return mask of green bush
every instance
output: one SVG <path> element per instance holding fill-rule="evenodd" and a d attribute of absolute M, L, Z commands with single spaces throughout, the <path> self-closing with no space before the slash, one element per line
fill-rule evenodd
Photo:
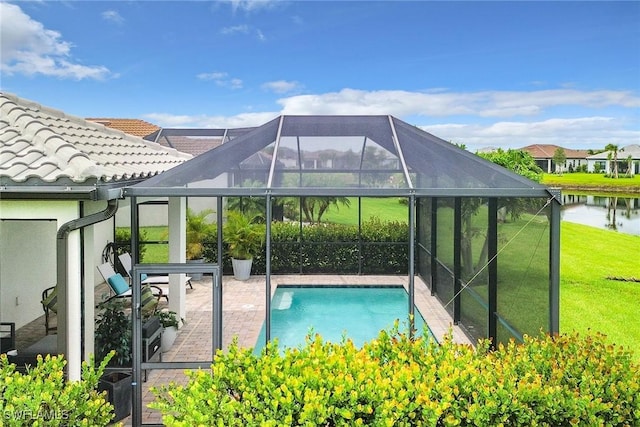
<path fill-rule="evenodd" d="M 2 354 L 0 358 L 0 425 L 9 426 L 107 426 L 113 416 L 113 406 L 106 401 L 106 394 L 95 389 L 107 363 L 102 363 L 97 369 L 93 367 L 93 361 L 82 363 L 82 381 L 65 381 L 64 374 L 65 360 L 61 357 L 47 355 L 44 359 L 39 355 L 37 365 L 22 373 L 15 371 L 15 365 L 9 363 L 6 355 Z"/>
<path fill-rule="evenodd" d="M 298 222 L 274 222 L 271 231 L 272 253 L 271 251 L 272 272 L 276 274 L 297 273 L 332 273 L 339 272 L 343 274 L 406 274 L 408 270 L 408 223 L 393 221 L 382 221 L 375 217 L 361 224 L 361 240 L 358 239 L 358 226 L 334 224 L 318 224 L 306 225 L 301 228 Z M 217 244 L 216 233 L 212 233 L 205 241 L 204 257 L 210 262 L 217 262 Z M 266 274 L 266 250 L 264 246 L 254 255 L 252 271 L 256 274 Z M 231 273 L 231 260 L 226 254 L 223 258 L 223 271 L 227 274 Z"/>
<path fill-rule="evenodd" d="M 538 425 L 555 426 L 584 425 L 633 426 L 640 424 L 640 398 L 639 367 L 633 363 L 629 353 L 606 343 L 603 336 L 568 336 L 526 338 L 523 344 L 510 343 L 492 352 L 485 340 L 476 347 L 454 344 L 448 338 L 440 345 L 427 338 L 412 339 L 396 330 L 381 333 L 377 339 L 357 349 L 350 341 L 339 344 L 325 342 L 319 337 L 309 338 L 306 345 L 296 349 L 279 350 L 276 344 L 268 345 L 258 357 L 251 349 L 240 349 L 234 343 L 226 353 L 217 352 L 211 371 L 188 371 L 188 385 L 171 384 L 152 389 L 157 398 L 150 406 L 163 412 L 163 423 L 169 426 L 212 425 L 223 426 L 343 426 L 364 425 L 387 426 L 534 426 Z"/>
<path fill-rule="evenodd" d="M 120 255 L 124 253 L 131 253 L 131 232 L 129 228 L 117 228 L 115 232 L 115 242 L 117 255 Z M 147 248 L 145 244 L 140 242 L 139 248 L 140 256 L 140 260 L 144 260 L 145 253 Z M 147 234 L 146 230 L 141 230 L 139 234 L 139 240 L 143 242 L 147 240 Z"/>

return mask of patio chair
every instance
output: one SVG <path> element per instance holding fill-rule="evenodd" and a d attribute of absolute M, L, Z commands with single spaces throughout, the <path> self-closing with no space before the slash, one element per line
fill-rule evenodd
<path fill-rule="evenodd" d="M 53 317 L 57 314 L 57 289 L 56 285 L 51 287 L 47 288 L 42 292 L 42 297 L 41 302 L 45 316 L 45 334 L 47 335 L 53 331 L 57 331 L 57 325 L 53 327 L 51 321 Z"/>
<path fill-rule="evenodd" d="M 168 285 L 169 281 L 169 277 L 166 275 L 159 275 L 155 276 L 143 276 L 142 284 L 157 285 Z M 118 256 L 120 262 L 124 269 L 130 277 L 130 273 L 132 269 L 132 259 L 129 253 L 125 253 Z M 186 275 L 185 281 L 186 279 L 185 285 L 193 289 L 193 286 L 191 282 L 192 278 Z"/>
<path fill-rule="evenodd" d="M 115 271 L 110 263 L 105 263 L 97 266 L 97 269 L 105 281 L 109 286 L 110 290 L 114 293 L 114 297 L 131 297 L 132 292 L 129 283 L 120 274 L 115 272 Z M 161 287 L 155 285 L 143 284 L 142 289 L 142 306 L 144 311 L 149 311 L 145 309 L 145 303 L 151 303 L 147 300 L 149 294 L 153 295 L 155 299 L 158 303 L 163 296 L 168 302 L 168 290 L 164 291 Z"/>

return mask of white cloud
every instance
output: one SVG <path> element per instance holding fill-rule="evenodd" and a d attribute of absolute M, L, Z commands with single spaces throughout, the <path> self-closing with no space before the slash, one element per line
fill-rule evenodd
<path fill-rule="evenodd" d="M 59 32 L 47 29 L 39 22 L 35 21 L 25 14 L 19 6 L 0 1 L 0 70 L 8 75 L 21 74 L 30 76 L 39 74 L 61 78 L 82 79 L 103 79 L 112 75 L 108 68 L 101 66 L 88 66 L 77 63 L 71 58 L 72 43 L 62 40 L 62 36 Z"/>
<path fill-rule="evenodd" d="M 219 80 L 224 79 L 228 77 L 228 74 L 224 72 L 214 72 L 210 73 L 201 73 L 197 75 L 197 78 L 201 80 Z"/>
<path fill-rule="evenodd" d="M 165 113 L 152 113 L 144 115 L 143 118 L 161 127 L 182 127 L 205 128 L 234 128 L 259 126 L 273 119 L 280 114 L 277 112 L 261 112 L 257 113 L 244 113 L 232 116 L 217 116 L 195 115 L 191 116 L 183 115 L 173 115 Z"/>
<path fill-rule="evenodd" d="M 219 32 L 224 35 L 245 34 L 249 34 L 254 31 L 256 38 L 260 41 L 266 41 L 266 37 L 263 32 L 259 29 L 252 30 L 251 26 L 244 24 L 242 25 L 230 26 L 221 28 Z"/>
<path fill-rule="evenodd" d="M 107 21 L 115 23 L 119 25 L 124 23 L 124 18 L 117 11 L 113 10 L 109 10 L 102 12 L 102 18 Z"/>
<path fill-rule="evenodd" d="M 220 33 L 226 35 L 230 35 L 239 33 L 246 34 L 249 32 L 249 27 L 246 25 L 236 25 L 238 26 L 223 27 L 220 31 Z"/>
<path fill-rule="evenodd" d="M 368 91 L 345 89 L 340 91 L 322 94 L 299 95 L 280 98 L 281 111 L 243 114 L 228 116 L 179 116 L 181 126 L 198 127 L 211 127 L 260 126 L 279 114 L 311 115 L 316 114 L 352 115 L 363 114 L 391 114 L 448 141 L 465 144 L 473 150 L 489 147 L 518 148 L 532 144 L 554 144 L 568 148 L 601 148 L 610 143 L 624 145 L 640 143 L 640 131 L 638 123 L 638 107 L 640 103 L 638 96 L 627 91 L 604 91 L 552 90 L 524 92 L 453 92 L 441 89 L 424 92 L 392 91 Z M 282 80 L 264 83 L 262 89 L 283 93 L 300 89 L 299 82 Z M 171 126 L 172 116 L 164 115 L 162 125 Z M 571 113 L 565 113 L 569 105 Z M 229 80 L 225 73 L 224 80 Z"/>
<path fill-rule="evenodd" d="M 285 114 L 391 114 L 399 116 L 416 115 L 435 117 L 457 115 L 467 115 L 483 117 L 506 117 L 539 115 L 547 108 L 558 106 L 580 106 L 594 108 L 600 108 L 608 106 L 619 106 L 629 108 L 640 107 L 640 97 L 627 91 L 584 91 L 563 89 L 523 92 L 484 91 L 480 92 L 413 92 L 394 90 L 366 91 L 346 88 L 340 91 L 323 94 L 294 96 L 278 100 Z"/>
<path fill-rule="evenodd" d="M 533 144 L 552 144 L 575 149 L 601 148 L 610 142 L 623 146 L 640 141 L 640 131 L 627 128 L 623 120 L 611 117 L 594 116 L 592 117 L 564 118 L 554 118 L 532 122 L 498 122 L 484 125 L 480 124 L 467 124 L 453 123 L 419 126 L 422 129 L 448 141 L 465 144 L 472 149 L 479 149 L 485 147 L 519 148 Z"/>
<path fill-rule="evenodd" d="M 227 86 L 233 89 L 241 89 L 243 86 L 243 82 L 241 79 L 235 78 L 233 78 L 226 82 L 226 86 Z"/>
<path fill-rule="evenodd" d="M 282 0 L 230 0 L 229 2 L 231 6 L 234 13 L 239 10 L 246 12 L 253 12 L 262 9 L 269 9 L 273 8 L 279 4 L 283 4 Z"/>
<path fill-rule="evenodd" d="M 303 86 L 297 81 L 291 81 L 279 80 L 277 81 L 267 82 L 261 85 L 262 89 L 273 92 L 277 94 L 282 94 L 294 92 L 301 90 Z"/>
<path fill-rule="evenodd" d="M 241 89 L 243 86 L 243 81 L 238 78 L 230 78 L 227 72 L 213 72 L 211 73 L 201 73 L 196 76 L 198 79 L 206 81 L 214 81 L 218 86 L 225 87 L 233 89 Z"/>

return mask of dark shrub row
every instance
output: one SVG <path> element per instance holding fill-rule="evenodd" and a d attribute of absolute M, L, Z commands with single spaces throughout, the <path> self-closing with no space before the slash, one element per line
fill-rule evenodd
<path fill-rule="evenodd" d="M 361 240 L 358 239 L 358 227 L 334 224 L 317 224 L 301 226 L 297 222 L 274 222 L 272 226 L 272 272 L 276 274 L 301 273 L 310 274 L 316 273 L 371 274 L 406 274 L 408 270 L 408 224 L 399 222 L 384 222 L 374 218 L 361 225 Z M 208 236 L 205 246 L 204 255 L 209 262 L 217 262 L 217 237 L 215 232 Z M 252 273 L 261 275 L 266 273 L 266 248 L 263 247 L 260 253 L 254 257 Z M 226 255 L 222 261 L 225 274 L 231 274 L 231 261 Z"/>

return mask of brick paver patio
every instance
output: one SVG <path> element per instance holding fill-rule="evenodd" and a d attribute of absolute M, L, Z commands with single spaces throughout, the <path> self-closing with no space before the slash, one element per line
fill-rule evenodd
<path fill-rule="evenodd" d="M 226 276 L 223 280 L 223 348 L 227 348 L 236 336 L 240 346 L 254 347 L 259 336 L 265 317 L 265 276 L 252 276 L 248 281 L 238 281 Z M 162 356 L 162 362 L 187 361 L 212 361 L 212 279 L 206 277 L 202 280 L 193 282 L 193 289 L 186 289 L 186 324 L 182 327 L 172 348 Z M 471 343 L 459 327 L 451 325 L 451 319 L 439 301 L 430 292 L 421 279 L 415 278 L 415 297 L 416 305 L 437 339 L 441 339 L 450 329 L 456 342 Z M 322 285 L 401 285 L 407 288 L 408 280 L 406 276 L 358 276 L 285 275 L 272 277 L 272 294 L 279 284 Z M 148 372 L 147 381 L 143 383 L 143 424 L 161 424 L 161 417 L 159 412 L 150 409 L 146 406 L 154 399 L 149 387 L 176 382 L 183 383 L 187 380 L 182 370 L 162 369 Z M 18 350 L 36 341 L 44 335 L 44 322 L 42 317 L 20 329 L 18 336 Z M 103 285 L 95 289 L 98 296 L 104 293 Z M 131 421 L 128 417 L 123 422 L 125 426 L 131 425 Z"/>

